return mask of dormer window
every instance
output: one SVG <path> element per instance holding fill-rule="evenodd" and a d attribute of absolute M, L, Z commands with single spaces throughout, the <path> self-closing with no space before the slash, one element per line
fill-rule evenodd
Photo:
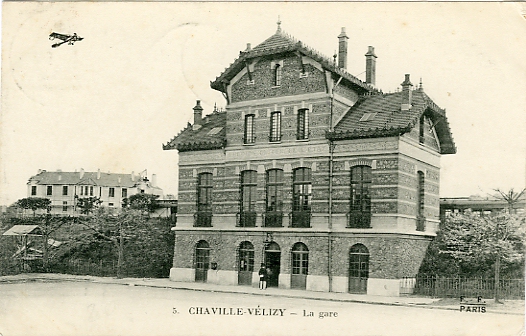
<path fill-rule="evenodd" d="M 281 85 L 282 73 L 282 66 L 278 63 L 276 64 L 275 65 L 273 71 L 273 82 L 274 86 L 279 86 Z"/>

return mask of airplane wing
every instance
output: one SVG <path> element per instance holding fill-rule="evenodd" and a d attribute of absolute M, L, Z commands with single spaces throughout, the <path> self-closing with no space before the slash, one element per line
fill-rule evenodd
<path fill-rule="evenodd" d="M 49 35 L 49 39 L 52 40 L 56 39 L 60 39 L 64 41 L 71 39 L 72 36 L 61 34 L 53 32 Z"/>

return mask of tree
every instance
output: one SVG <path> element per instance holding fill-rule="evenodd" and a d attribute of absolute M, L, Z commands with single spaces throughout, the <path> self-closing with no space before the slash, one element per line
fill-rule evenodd
<path fill-rule="evenodd" d="M 87 197 L 83 198 L 78 198 L 77 201 L 76 205 L 80 210 L 81 214 L 85 214 L 88 215 L 90 214 L 102 204 L 102 202 L 99 197 Z"/>
<path fill-rule="evenodd" d="M 51 205 L 51 201 L 49 199 L 45 198 L 31 197 L 27 197 L 29 198 L 23 198 L 18 200 L 15 204 L 19 207 L 25 209 L 29 209 L 33 211 L 33 216 L 36 216 L 36 210 L 43 209 L 41 210 L 46 210 Z"/>
<path fill-rule="evenodd" d="M 128 207 L 132 209 L 139 210 L 146 213 L 151 213 L 155 211 L 159 207 L 158 200 L 159 196 L 157 195 L 143 193 L 139 193 L 131 196 L 123 200 L 123 208 Z"/>
<path fill-rule="evenodd" d="M 504 212 L 482 216 L 467 210 L 464 214 L 455 214 L 447 217 L 440 232 L 430 247 L 424 263 L 421 272 L 445 271 L 474 276 L 488 276 L 495 272 L 495 300 L 499 301 L 499 274 L 501 266 L 493 267 L 500 260 L 508 274 L 524 273 L 519 269 L 523 268 L 524 258 L 523 252 L 526 238 L 524 227 L 526 220 L 526 216 L 519 214 L 511 214 Z"/>
<path fill-rule="evenodd" d="M 103 209 L 98 209 L 93 215 L 88 218 L 83 218 L 79 219 L 80 223 L 95 233 L 99 237 L 113 244 L 117 252 L 117 278 L 123 278 L 124 252 L 125 242 L 130 240 L 136 235 L 138 230 L 147 230 L 146 222 L 137 210 L 129 209 L 124 209 L 118 214 L 114 216 L 109 214 Z"/>

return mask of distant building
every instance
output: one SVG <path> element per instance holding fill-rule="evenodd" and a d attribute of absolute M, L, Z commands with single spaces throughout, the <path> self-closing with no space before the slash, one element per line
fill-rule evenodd
<path fill-rule="evenodd" d="M 135 194 L 140 193 L 154 194 L 162 197 L 163 193 L 162 189 L 156 186 L 156 175 L 152 174 L 152 181 L 149 181 L 146 177 L 139 174 L 125 174 L 97 172 L 86 172 L 82 169 L 78 172 L 64 172 L 59 170 L 52 172 L 44 170 L 39 170 L 37 175 L 31 177 L 28 182 L 27 197 L 36 197 L 47 198 L 51 200 L 51 214 L 72 215 L 81 213 L 76 206 L 77 198 L 98 197 L 102 201 L 101 206 L 116 209 L 122 208 L 122 200 Z"/>
<path fill-rule="evenodd" d="M 509 204 L 504 200 L 496 196 L 489 196 L 483 197 L 476 195 L 466 197 L 440 198 L 440 217 L 442 220 L 451 214 L 458 213 L 462 213 L 467 210 L 470 210 L 481 215 L 489 215 L 496 212 L 505 211 L 509 211 Z M 522 213 L 526 211 L 526 194 L 523 195 L 513 206 L 513 213 Z"/>
<path fill-rule="evenodd" d="M 370 47 L 365 55 L 366 82 L 346 72 L 348 37 L 343 29 L 339 37 L 338 63 L 282 32 L 279 25 L 276 33 L 254 48 L 249 45 L 229 67 L 210 84 L 212 88 L 223 93 L 227 101 L 226 111 L 216 111 L 204 117 L 199 100 L 194 108 L 194 122 L 162 147 L 166 150 L 177 150 L 179 155 L 179 187 L 174 262 L 169 278 L 176 281 L 205 281 L 221 284 L 257 286 L 259 264 L 265 263 L 270 273 L 267 285 L 318 291 L 352 292 L 382 295 L 399 295 L 400 278 L 416 276 L 427 248 L 439 225 L 439 193 L 440 159 L 443 154 L 454 154 L 456 150 L 445 114 L 424 91 L 421 84 L 414 89 L 407 74 L 399 92 L 383 93 L 375 87 L 376 59 L 374 48 Z"/>

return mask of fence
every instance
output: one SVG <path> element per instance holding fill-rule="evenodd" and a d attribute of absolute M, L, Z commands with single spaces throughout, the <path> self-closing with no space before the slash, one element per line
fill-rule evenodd
<path fill-rule="evenodd" d="M 29 261 L 15 260 L 0 269 L 0 275 L 13 275 L 23 273 L 56 273 L 80 275 L 107 276 L 117 276 L 117 261 L 111 261 L 73 260 L 63 261 L 59 263 L 53 263 L 48 265 L 47 269 L 44 269 L 41 259 Z M 122 277 L 155 278 L 160 276 L 159 270 L 149 265 L 139 266 L 133 266 L 129 264 L 125 264 L 122 268 Z"/>
<path fill-rule="evenodd" d="M 476 297 L 481 296 L 485 298 L 491 298 L 494 296 L 495 280 L 490 278 L 465 278 L 459 277 L 453 278 L 449 278 L 437 276 L 422 276 L 414 278 L 407 278 L 401 279 L 400 286 L 400 293 L 405 294 L 412 294 L 443 298 L 450 297 L 458 297 L 462 296 L 469 297 Z M 525 299 L 525 284 L 524 279 L 500 279 L 499 284 L 499 293 L 501 298 L 506 299 Z"/>

